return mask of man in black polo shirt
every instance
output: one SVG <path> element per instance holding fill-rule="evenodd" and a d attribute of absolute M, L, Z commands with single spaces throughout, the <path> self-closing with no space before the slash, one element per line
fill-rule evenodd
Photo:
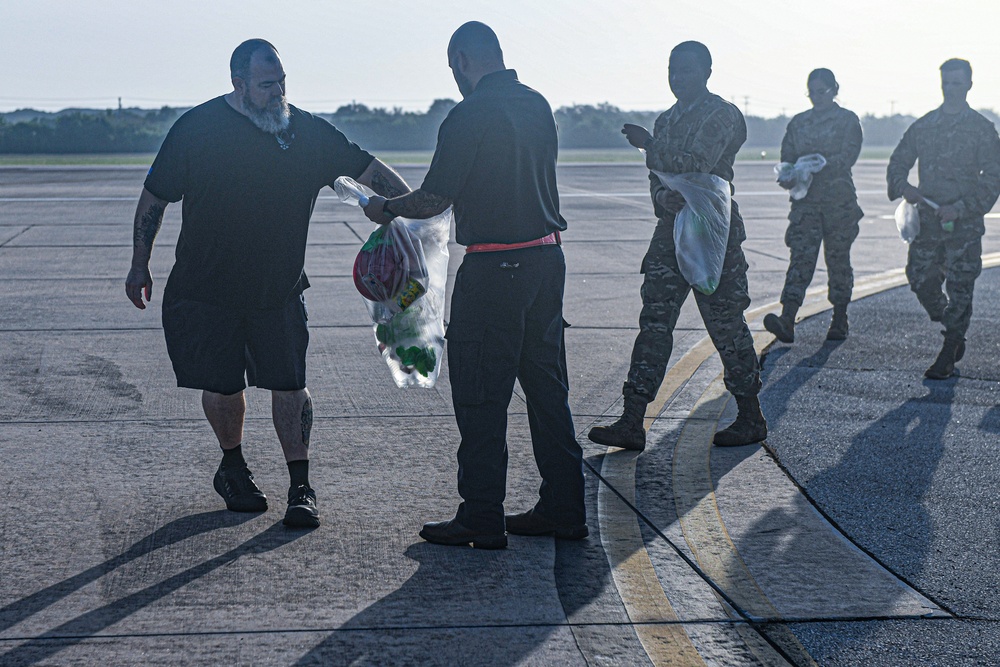
<path fill-rule="evenodd" d="M 309 286 L 303 267 L 309 221 L 319 190 L 345 174 L 388 196 L 410 190 L 391 169 L 348 140 L 329 123 L 286 103 L 285 74 L 275 48 L 264 40 L 254 39 L 237 46 L 230 63 L 234 91 L 189 110 L 172 126 L 146 178 L 135 217 L 132 265 L 126 281 L 126 295 L 141 310 L 153 291 L 148 261 L 168 203 L 183 200 L 181 229 L 174 264 L 163 295 L 163 326 L 168 350 L 179 386 L 202 390 L 202 406 L 224 452 L 213 485 L 231 511 L 266 511 L 267 499 L 255 483 L 241 451 L 246 404 L 243 391 L 248 384 L 271 390 L 273 422 L 288 465 L 291 481 L 284 524 L 297 527 L 319 526 L 316 497 L 307 477 L 313 409 L 305 378 L 305 357 L 308 339 L 303 291 Z"/>
<path fill-rule="evenodd" d="M 517 81 L 516 72 L 505 68 L 497 35 L 483 23 L 469 22 L 454 32 L 448 47 L 449 64 L 464 100 L 453 109 L 441 126 L 432 163 L 420 190 L 389 200 L 373 196 L 365 210 L 369 218 L 384 225 L 395 216 L 426 219 L 454 205 L 458 243 L 468 247 L 456 278 L 447 333 L 449 370 L 455 413 L 460 433 L 458 489 L 464 501 L 453 520 L 426 524 L 420 534 L 425 540 L 441 544 L 503 549 L 507 543 L 506 532 L 523 535 L 551 535 L 569 540 L 587 537 L 581 448 L 576 441 L 569 405 L 562 316 L 565 264 L 558 235 L 567 225 L 559 214 L 555 173 L 557 138 L 553 114 L 544 97 Z M 543 481 L 537 506 L 520 514 L 503 516 L 507 460 L 506 436 L 507 412 L 516 378 L 524 391 L 535 459 Z"/>

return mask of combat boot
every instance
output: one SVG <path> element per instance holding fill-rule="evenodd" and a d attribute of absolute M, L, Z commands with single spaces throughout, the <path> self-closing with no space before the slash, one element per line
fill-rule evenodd
<path fill-rule="evenodd" d="M 724 429 L 716 433 L 713 440 L 715 445 L 725 447 L 742 446 L 763 441 L 767 435 L 767 424 L 761 409 L 759 398 L 755 396 L 736 396 L 738 415 L 734 422 Z"/>
<path fill-rule="evenodd" d="M 765 315 L 763 322 L 764 327 L 770 332 L 780 341 L 786 343 L 794 343 L 794 335 L 795 317 L 798 309 L 797 305 L 782 304 L 782 314 L 777 316 L 772 313 Z"/>
<path fill-rule="evenodd" d="M 615 422 L 608 426 L 598 426 L 591 429 L 587 438 L 596 443 L 636 451 L 644 451 L 646 436 L 643 424 L 647 401 L 640 397 L 629 393 L 624 396 L 624 410 L 622 416 Z"/>
<path fill-rule="evenodd" d="M 929 379 L 938 380 L 948 379 L 954 373 L 955 367 L 955 363 L 960 357 L 964 355 L 965 347 L 964 341 L 961 337 L 955 336 L 946 336 L 941 350 L 932 366 L 925 371 L 925 377 Z"/>
<path fill-rule="evenodd" d="M 848 336 L 849 328 L 847 313 L 847 304 L 834 305 L 832 320 L 827 335 L 826 339 L 833 341 L 845 340 Z"/>

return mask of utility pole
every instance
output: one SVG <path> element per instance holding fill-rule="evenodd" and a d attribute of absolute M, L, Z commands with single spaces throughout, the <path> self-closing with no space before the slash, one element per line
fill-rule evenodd
<path fill-rule="evenodd" d="M 745 117 L 749 116 L 749 96 L 745 94 L 744 99 L 744 115 Z"/>
<path fill-rule="evenodd" d="M 890 103 L 890 116 L 894 116 L 895 114 L 894 109 L 896 102 L 895 100 L 891 100 Z"/>

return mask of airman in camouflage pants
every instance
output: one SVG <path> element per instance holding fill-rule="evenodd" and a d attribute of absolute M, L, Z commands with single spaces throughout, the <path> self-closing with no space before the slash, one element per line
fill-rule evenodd
<path fill-rule="evenodd" d="M 762 322 L 781 342 L 794 342 L 795 316 L 804 299 L 806 290 L 813 277 L 821 243 L 824 248 L 828 277 L 828 299 L 835 307 L 827 339 L 844 340 L 848 334 L 847 308 L 853 292 L 853 271 L 850 261 L 851 247 L 859 232 L 858 223 L 864 215 L 858 204 L 851 171 L 860 154 L 863 136 L 860 122 L 856 114 L 834 102 L 840 88 L 833 73 L 824 67 L 810 72 L 807 82 L 812 108 L 793 117 L 787 127 L 781 146 L 781 161 L 792 164 L 805 156 L 820 154 L 827 164 L 815 174 L 805 195 L 800 199 L 792 198 L 785 243 L 790 248 L 790 260 L 781 297 L 782 315 L 767 314 Z M 783 182 L 780 175 L 778 183 L 789 188 L 793 183 Z"/>
<path fill-rule="evenodd" d="M 640 329 L 633 348 L 629 372 L 623 389 L 624 393 L 639 396 L 646 402 L 652 401 L 662 381 L 673 346 L 673 331 L 683 304 L 692 289 L 679 271 L 673 235 L 673 216 L 659 220 L 641 268 L 645 278 L 640 292 L 643 304 L 639 319 Z M 706 328 L 722 359 L 725 370 L 724 378 L 727 388 L 735 396 L 756 396 L 761 388 L 759 369 L 753 338 L 742 315 L 750 303 L 747 280 L 747 264 L 741 246 L 742 224 L 732 226 L 719 285 L 713 294 L 707 295 L 695 290 L 694 296 Z M 733 217 L 739 219 L 738 207 L 733 203 Z"/>
<path fill-rule="evenodd" d="M 640 330 L 632 351 L 630 369 L 623 387 L 624 405 L 622 416 L 613 424 L 593 427 L 587 437 L 600 444 L 640 451 L 645 447 L 644 415 L 648 403 L 655 398 L 673 350 L 673 332 L 681 307 L 692 289 L 680 271 L 673 237 L 676 215 L 687 205 L 682 195 L 662 184 L 656 172 L 675 174 L 711 174 L 729 183 L 732 194 L 735 156 L 746 139 L 746 121 L 736 107 L 706 89 L 713 61 L 705 45 L 691 41 L 678 44 L 671 52 L 669 64 L 669 85 L 678 102 L 656 119 L 652 133 L 638 125 L 626 124 L 622 131 L 631 145 L 646 151 L 651 199 L 658 222 L 643 262 L 642 308 L 639 320 Z M 714 435 L 713 442 L 721 446 L 739 446 L 763 441 L 768 429 L 758 398 L 761 386 L 759 367 L 752 336 L 742 313 L 750 304 L 746 274 L 748 266 L 740 244 L 747 238 L 737 204 L 733 200 L 726 250 L 718 288 L 710 295 L 695 291 L 695 298 L 707 330 L 725 364 L 725 384 L 737 401 L 738 415 L 734 422 Z"/>
<path fill-rule="evenodd" d="M 963 337 L 971 322 L 974 284 L 982 270 L 982 232 L 974 225 L 955 225 L 952 232 L 944 231 L 930 207 L 920 206 L 921 230 L 909 247 L 906 275 L 910 286 L 932 321 L 940 322 L 947 332 Z M 946 285 L 947 296 L 941 289 Z"/>
<path fill-rule="evenodd" d="M 956 362 L 964 358 L 965 336 L 971 320 L 974 284 L 981 271 L 981 238 L 985 231 L 984 218 L 1000 196 L 1000 138 L 993 123 L 969 107 L 966 97 L 972 85 L 971 66 L 967 61 L 952 58 L 940 67 L 944 101 L 942 106 L 915 121 L 907 130 L 891 156 L 887 170 L 888 195 L 890 199 L 902 197 L 919 207 L 920 230 L 910 246 L 906 272 L 911 288 L 931 319 L 944 325 L 944 342 L 937 358 L 924 375 L 931 379 L 946 379 L 954 373 Z M 909 184 L 909 173 L 916 162 L 918 167 L 919 188 Z"/>
<path fill-rule="evenodd" d="M 785 242 L 790 250 L 790 261 L 783 290 L 780 299 L 782 304 L 793 304 L 797 307 L 803 303 L 806 290 L 813 277 L 817 263 L 819 247 L 823 244 L 828 276 L 828 299 L 834 306 L 850 303 L 853 290 L 853 271 L 850 260 L 851 247 L 859 232 L 859 222 L 863 214 L 855 202 L 850 202 L 838 207 L 827 205 L 793 205 L 789 217 L 790 223 L 785 235 Z"/>

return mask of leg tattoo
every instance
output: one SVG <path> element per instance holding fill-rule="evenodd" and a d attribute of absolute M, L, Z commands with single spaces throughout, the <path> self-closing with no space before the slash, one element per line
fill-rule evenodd
<path fill-rule="evenodd" d="M 301 416 L 301 420 L 302 442 L 304 446 L 308 448 L 310 443 L 310 438 L 313 419 L 313 409 L 312 407 L 311 398 L 307 397 L 303 405 Z"/>

